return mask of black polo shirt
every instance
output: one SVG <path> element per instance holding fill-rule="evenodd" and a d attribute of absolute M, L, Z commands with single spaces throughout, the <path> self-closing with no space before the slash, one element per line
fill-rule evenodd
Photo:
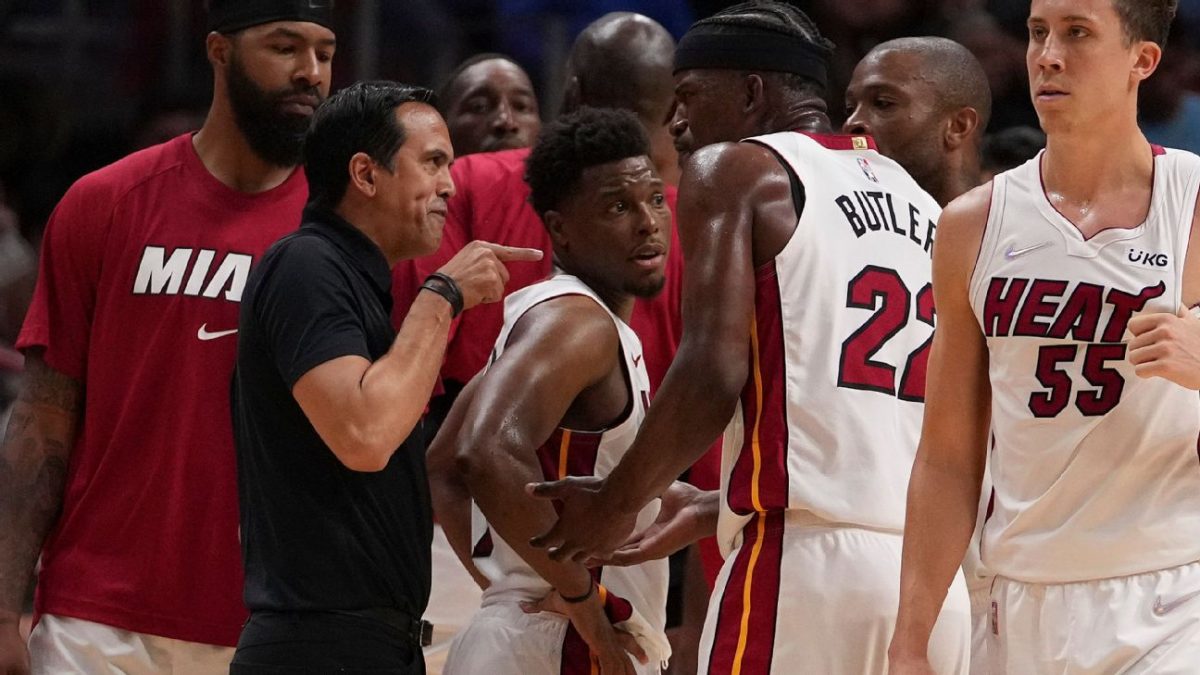
<path fill-rule="evenodd" d="M 238 466 L 241 537 L 245 570 L 245 602 L 251 610 L 346 610 L 393 607 L 419 618 L 429 600 L 432 521 L 420 429 L 415 430 L 381 472 L 356 472 L 344 466 L 317 434 L 291 393 L 294 383 L 312 368 L 340 356 L 357 355 L 375 362 L 389 350 L 396 335 L 391 323 L 391 273 L 381 250 L 359 230 L 329 211 L 307 209 L 301 229 L 275 242 L 250 274 L 241 305 L 237 364 L 232 385 L 232 411 Z"/>

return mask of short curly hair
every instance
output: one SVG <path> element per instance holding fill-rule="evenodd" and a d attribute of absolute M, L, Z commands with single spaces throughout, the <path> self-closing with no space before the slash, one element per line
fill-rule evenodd
<path fill-rule="evenodd" d="M 650 144 L 646 133 L 638 119 L 632 112 L 625 110 L 583 107 L 544 127 L 526 162 L 525 180 L 531 188 L 530 202 L 539 216 L 558 208 L 564 200 L 578 189 L 583 172 L 588 168 L 633 157 L 650 155 Z"/>

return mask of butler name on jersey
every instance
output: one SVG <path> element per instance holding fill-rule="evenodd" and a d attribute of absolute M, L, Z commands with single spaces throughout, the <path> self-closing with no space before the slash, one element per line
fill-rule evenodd
<path fill-rule="evenodd" d="M 838 196 L 834 201 L 845 217 L 855 236 L 861 238 L 871 232 L 886 232 L 900 236 L 923 248 L 926 253 L 931 255 L 936 227 L 935 221 L 921 211 L 917 205 L 897 197 L 891 192 L 876 190 L 872 191 L 856 191 Z M 872 171 L 868 176 L 874 175 Z"/>

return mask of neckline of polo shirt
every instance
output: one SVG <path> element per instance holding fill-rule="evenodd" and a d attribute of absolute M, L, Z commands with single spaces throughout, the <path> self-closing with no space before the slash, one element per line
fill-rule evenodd
<path fill-rule="evenodd" d="M 331 210 L 309 206 L 303 212 L 303 226 L 312 227 L 326 234 L 332 242 L 346 253 L 372 282 L 380 293 L 387 295 L 391 294 L 392 274 L 382 250 L 367 235 Z"/>

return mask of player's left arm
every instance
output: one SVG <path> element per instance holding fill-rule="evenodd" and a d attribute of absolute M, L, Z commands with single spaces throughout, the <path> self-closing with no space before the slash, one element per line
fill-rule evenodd
<path fill-rule="evenodd" d="M 504 352 L 475 383 L 470 399 L 457 401 L 447 421 L 459 427 L 452 438 L 439 435 L 438 442 L 453 445 L 456 469 L 493 528 L 543 578 L 566 596 L 582 595 L 592 582 L 586 568 L 579 563 L 551 561 L 544 551 L 528 546 L 529 538 L 548 527 L 556 520 L 553 506 L 547 502 L 530 498 L 524 491 L 525 484 L 544 478 L 536 451 L 555 431 L 580 393 L 602 381 L 618 366 L 619 338 L 613 321 L 593 300 L 582 296 L 565 296 L 532 307 L 515 326 Z"/>
<path fill-rule="evenodd" d="M 1175 313 L 1157 313 L 1135 316 L 1127 326 L 1134 337 L 1129 344 L 1127 356 L 1139 378 L 1162 377 L 1189 389 L 1200 390 L 1200 319 L 1190 310 L 1200 304 L 1200 203 L 1194 215 L 1184 265 L 1182 303 Z"/>
<path fill-rule="evenodd" d="M 599 660 L 602 674 L 634 673 L 627 652 L 644 663 L 647 656 L 630 635 L 615 630 L 605 612 L 602 594 L 594 590 L 591 574 L 584 565 L 572 561 L 558 562 L 527 542 L 556 520 L 552 504 L 525 495 L 525 484 L 544 478 L 536 451 L 560 425 L 581 393 L 603 382 L 620 368 L 620 341 L 614 321 L 592 300 L 582 296 L 566 296 L 547 301 L 530 309 L 514 328 L 503 353 L 480 378 L 469 400 L 456 402 L 466 405 L 454 442 L 456 463 L 474 499 L 497 534 L 563 597 L 579 597 L 582 601 L 559 605 Z"/>

